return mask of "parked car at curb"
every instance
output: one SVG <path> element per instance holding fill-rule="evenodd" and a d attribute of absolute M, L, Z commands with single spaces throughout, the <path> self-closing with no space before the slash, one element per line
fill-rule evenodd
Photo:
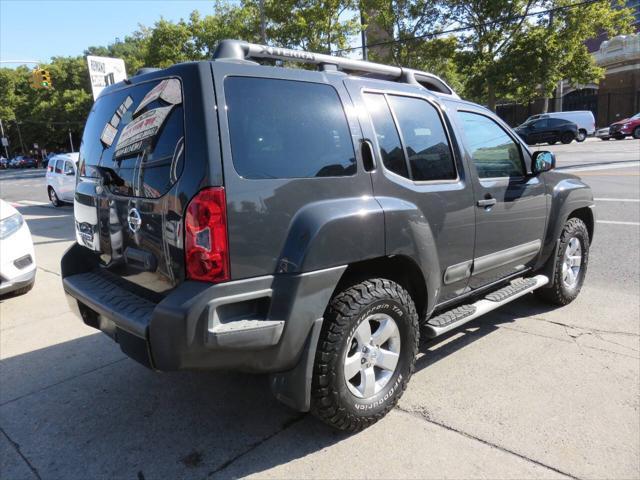
<path fill-rule="evenodd" d="M 555 306 L 574 301 L 584 283 L 594 231 L 594 202 L 590 188 L 577 177 L 554 170 L 555 156 L 549 151 L 531 152 L 522 139 L 490 110 L 460 99 L 444 81 L 430 73 L 350 59 L 226 40 L 218 45 L 212 61 L 184 63 L 138 75 L 102 90 L 84 128 L 74 203 L 76 243 L 65 252 L 61 264 L 62 283 L 72 309 L 86 324 L 109 335 L 128 356 L 154 370 L 235 370 L 270 374 L 270 386 L 277 399 L 298 410 L 308 411 L 335 428 L 357 432 L 379 420 L 397 404 L 413 372 L 420 336 L 437 337 L 531 292 Z M 259 65 L 261 59 L 304 62 L 318 66 L 318 71 Z"/>
<path fill-rule="evenodd" d="M 626 137 L 631 136 L 636 139 L 640 139 L 640 113 L 638 113 L 633 116 L 613 123 L 609 128 L 609 136 L 618 140 L 624 139 Z"/>
<path fill-rule="evenodd" d="M 535 120 L 545 118 L 550 118 L 560 119 L 575 123 L 578 128 L 578 133 L 575 141 L 582 142 L 586 140 L 587 136 L 594 135 L 596 130 L 595 118 L 592 112 L 587 110 L 588 111 L 573 111 L 551 112 L 543 114 L 539 114 L 529 117 L 525 123 L 531 120 Z"/>
<path fill-rule="evenodd" d="M 46 174 L 46 182 L 47 194 L 53 206 L 59 207 L 66 203 L 72 203 L 74 198 L 76 182 L 77 165 L 79 156 L 79 153 L 69 153 L 65 154 L 59 154 L 52 157 L 49 161 Z"/>
<path fill-rule="evenodd" d="M 569 144 L 578 138 L 578 126 L 574 123 L 563 119 L 553 118 L 537 118 L 539 119 L 529 120 L 515 128 L 516 133 L 529 145 L 533 145 L 541 143 L 547 143 L 550 145 L 560 142 L 564 144 Z"/>
<path fill-rule="evenodd" d="M 2 254 L 0 258 L 0 296 L 8 293 L 23 294 L 31 290 L 35 281 L 36 269 L 36 262 L 33 244 L 29 228 L 22 216 L 16 209 L 0 198 L 0 250 Z"/>
<path fill-rule="evenodd" d="M 9 168 L 9 161 L 8 159 L 4 157 L 0 157 L 0 169 L 5 169 Z"/>
<path fill-rule="evenodd" d="M 606 141 L 611 139 L 610 132 L 610 127 L 603 127 L 605 128 L 600 128 L 596 131 L 595 136 L 596 137 Z"/>

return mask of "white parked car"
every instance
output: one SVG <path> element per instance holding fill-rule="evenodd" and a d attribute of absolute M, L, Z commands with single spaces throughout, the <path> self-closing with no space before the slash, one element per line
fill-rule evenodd
<path fill-rule="evenodd" d="M 33 244 L 29 228 L 20 213 L 11 205 L 0 199 L 0 292 L 1 296 L 10 292 L 21 294 L 30 290 L 35 282 L 36 268 L 36 262 Z"/>
<path fill-rule="evenodd" d="M 79 154 L 77 153 L 58 154 L 49 160 L 46 175 L 47 193 L 52 204 L 57 207 L 66 202 L 73 202 L 75 192 L 76 176 Z"/>
<path fill-rule="evenodd" d="M 566 120 L 575 123 L 578 127 L 578 135 L 575 140 L 582 143 L 589 135 L 593 135 L 596 131 L 594 114 L 590 111 L 564 111 L 562 112 L 551 112 L 544 114 L 540 114 L 534 115 L 528 118 L 527 121 L 544 118 L 556 118 Z"/>

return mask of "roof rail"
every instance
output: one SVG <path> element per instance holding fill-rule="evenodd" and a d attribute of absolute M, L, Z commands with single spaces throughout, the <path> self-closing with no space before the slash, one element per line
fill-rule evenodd
<path fill-rule="evenodd" d="M 453 89 L 437 76 L 426 72 L 400 67 L 317 53 L 249 43 L 238 40 L 223 40 L 218 44 L 213 56 L 213 60 L 234 60 L 263 59 L 291 61 L 318 65 L 322 70 L 338 69 L 344 72 L 355 74 L 373 75 L 385 78 L 390 78 L 396 81 L 422 86 L 429 90 L 450 95 L 457 97 Z"/>

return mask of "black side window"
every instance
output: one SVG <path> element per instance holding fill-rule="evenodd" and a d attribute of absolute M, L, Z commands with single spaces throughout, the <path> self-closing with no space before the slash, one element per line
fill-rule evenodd
<path fill-rule="evenodd" d="M 452 154 L 440 117 L 435 107 L 426 101 L 421 99 L 394 95 L 389 95 L 388 98 L 397 119 L 410 164 L 412 179 L 416 181 L 451 180 L 457 177 Z"/>
<path fill-rule="evenodd" d="M 284 80 L 244 77 L 230 77 L 225 80 L 225 93 L 234 167 L 240 176 L 251 179 L 324 177 L 353 175 L 356 171 L 355 153 L 343 106 L 334 87 L 323 84 Z"/>
<path fill-rule="evenodd" d="M 466 140 L 467 147 L 470 152 L 480 178 L 505 177 L 523 177 L 524 172 L 520 149 L 514 140 L 493 120 L 483 115 L 469 112 L 458 112 L 462 123 L 462 127 Z"/>
<path fill-rule="evenodd" d="M 384 95 L 373 93 L 364 93 L 364 97 L 370 116 L 372 120 L 384 166 L 389 170 L 404 177 L 409 178 L 407 167 L 399 135 Z"/>

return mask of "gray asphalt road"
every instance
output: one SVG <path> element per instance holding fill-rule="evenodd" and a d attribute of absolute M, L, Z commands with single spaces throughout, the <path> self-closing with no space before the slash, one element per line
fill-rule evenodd
<path fill-rule="evenodd" d="M 153 373 L 126 358 L 107 337 L 88 328 L 70 314 L 62 293 L 59 275 L 59 257 L 73 239 L 72 207 L 53 208 L 47 205 L 42 172 L 0 172 L 0 196 L 18 205 L 33 233 L 39 269 L 35 288 L 25 296 L 2 299 L 0 306 L 0 471 L 6 479 L 37 478 L 85 479 L 90 478 L 224 478 L 244 476 L 286 478 L 640 478 L 640 256 L 640 169 L 637 165 L 640 141 L 606 142 L 590 140 L 585 143 L 554 147 L 560 166 L 591 163 L 587 170 L 573 171 L 594 187 L 598 219 L 586 283 L 580 297 L 569 306 L 553 310 L 528 296 L 437 340 L 422 342 L 415 374 L 397 409 L 379 423 L 356 436 L 331 431 L 310 417 L 292 412 L 270 397 L 266 378 L 230 373 Z M 609 160 L 628 162 L 625 168 L 595 165 Z"/>

